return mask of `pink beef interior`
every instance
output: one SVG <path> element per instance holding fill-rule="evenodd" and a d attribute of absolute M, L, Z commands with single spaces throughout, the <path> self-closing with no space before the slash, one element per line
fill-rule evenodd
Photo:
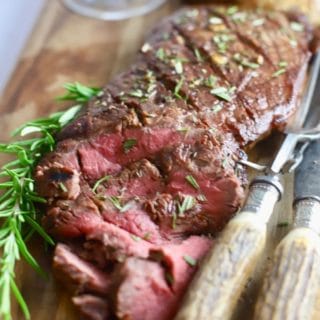
<path fill-rule="evenodd" d="M 194 273 L 213 243 L 212 236 L 221 229 L 239 207 L 243 199 L 246 178 L 244 170 L 236 165 L 237 160 L 246 157 L 244 149 L 276 129 L 281 129 L 295 109 L 311 54 L 309 49 L 312 33 L 308 25 L 303 23 L 299 31 L 292 27 L 292 22 L 301 23 L 300 17 L 291 13 L 253 11 L 230 14 L 223 8 L 203 7 L 199 9 L 184 9 L 160 23 L 147 39 L 133 65 L 109 83 L 101 95 L 90 102 L 78 117 L 59 134 L 57 148 L 44 157 L 35 170 L 36 190 L 47 199 L 43 224 L 46 230 L 59 241 L 54 254 L 53 271 L 69 290 L 74 304 L 85 319 L 167 320 L 172 319 Z"/>

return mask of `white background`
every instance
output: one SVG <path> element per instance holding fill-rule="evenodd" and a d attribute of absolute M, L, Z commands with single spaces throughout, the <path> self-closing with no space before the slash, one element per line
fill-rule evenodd
<path fill-rule="evenodd" d="M 41 10 L 46 1 L 44 0 L 0 0 L 0 95 L 3 90 L 19 58 L 19 56 L 30 34 L 39 14 L 41 13 Z M 48 0 L 51 1 L 58 1 L 56 0 Z"/>

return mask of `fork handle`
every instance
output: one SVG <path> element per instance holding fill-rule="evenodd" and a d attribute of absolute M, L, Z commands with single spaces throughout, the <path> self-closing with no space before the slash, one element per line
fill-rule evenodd
<path fill-rule="evenodd" d="M 261 256 L 265 246 L 266 238 L 266 224 L 273 210 L 275 204 L 279 198 L 279 193 L 278 188 L 268 182 L 255 180 L 250 188 L 249 195 L 243 211 L 229 222 L 201 266 L 192 283 L 180 310 L 174 320 L 206 320 L 210 319 L 219 320 L 225 320 L 230 319 L 241 293 Z"/>
<path fill-rule="evenodd" d="M 255 309 L 254 319 L 258 320 L 289 320 L 297 319 L 312 320 L 317 312 L 319 313 L 318 299 L 320 292 L 320 238 L 318 233 L 319 229 L 320 206 L 320 202 L 311 199 L 300 201 L 296 208 L 295 228 L 284 238 L 276 248 L 272 262 L 266 274 Z"/>

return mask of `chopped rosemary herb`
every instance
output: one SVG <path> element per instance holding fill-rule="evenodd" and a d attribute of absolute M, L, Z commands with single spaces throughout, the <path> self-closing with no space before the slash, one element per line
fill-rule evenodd
<path fill-rule="evenodd" d="M 122 210 L 122 206 L 120 202 L 120 197 L 116 196 L 111 196 L 107 198 L 109 199 L 109 200 L 113 205 L 114 207 L 120 211 Z"/>
<path fill-rule="evenodd" d="M 198 62 L 203 62 L 204 60 L 200 52 L 196 47 L 194 50 L 194 53 L 196 57 Z"/>
<path fill-rule="evenodd" d="M 174 62 L 174 67 L 177 74 L 182 74 L 183 72 L 183 65 L 181 60 L 179 59 L 175 59 Z"/>
<path fill-rule="evenodd" d="M 218 113 L 221 109 L 222 111 L 222 107 L 223 108 L 221 104 L 216 104 L 218 105 L 214 105 L 214 107 L 212 109 L 213 113 Z"/>
<path fill-rule="evenodd" d="M 76 83 L 66 83 L 63 87 L 67 90 L 67 94 L 63 95 L 64 96 L 57 97 L 57 100 L 62 101 L 73 101 L 83 103 L 88 101 L 91 97 L 99 95 L 102 91 L 101 88 L 89 87 L 83 85 L 78 82 L 74 82 Z"/>
<path fill-rule="evenodd" d="M 140 98 L 144 97 L 144 94 L 142 90 L 140 89 L 135 89 L 137 90 L 133 90 L 128 93 L 129 96 Z"/>
<path fill-rule="evenodd" d="M 290 39 L 290 43 L 291 47 L 297 47 L 298 44 L 296 40 L 294 39 Z"/>
<path fill-rule="evenodd" d="M 224 169 L 227 168 L 227 167 L 229 163 L 227 158 L 224 158 L 223 162 L 222 160 L 222 166 Z"/>
<path fill-rule="evenodd" d="M 190 129 L 186 127 L 187 128 L 178 128 L 177 130 L 178 132 L 187 133 Z"/>
<path fill-rule="evenodd" d="M 61 182 L 58 183 L 60 189 L 64 192 L 67 192 L 68 190 L 65 185 Z"/>
<path fill-rule="evenodd" d="M 247 58 L 243 56 L 239 53 L 236 53 L 233 57 L 234 61 L 235 61 L 239 64 L 245 67 L 249 68 L 256 69 L 260 67 L 260 64 L 252 62 L 250 62 Z"/>
<path fill-rule="evenodd" d="M 137 144 L 137 140 L 133 138 L 132 138 L 125 140 L 123 143 L 123 149 L 125 153 L 127 153 Z"/>
<path fill-rule="evenodd" d="M 290 26 L 293 31 L 299 32 L 303 32 L 304 30 L 304 25 L 300 23 L 294 21 L 290 23 Z"/>
<path fill-rule="evenodd" d="M 228 43 L 229 42 L 234 39 L 233 38 L 231 35 L 227 34 L 219 34 L 212 37 L 213 41 L 216 45 L 218 48 L 220 53 L 225 53 L 227 49 Z"/>
<path fill-rule="evenodd" d="M 100 185 L 102 183 L 109 180 L 112 177 L 108 175 L 105 176 L 100 179 L 96 181 L 92 189 L 93 192 L 95 193 L 97 189 Z"/>
<path fill-rule="evenodd" d="M 223 22 L 223 20 L 221 18 L 217 17 L 213 16 L 215 17 L 211 17 L 209 20 L 209 23 L 213 25 L 222 24 Z"/>
<path fill-rule="evenodd" d="M 184 255 L 183 258 L 187 264 L 191 266 L 191 267 L 195 267 L 197 264 L 197 260 L 192 257 L 188 255 Z"/>
<path fill-rule="evenodd" d="M 206 197 L 204 196 L 206 195 L 200 194 L 197 196 L 197 200 L 202 201 L 207 201 Z"/>
<path fill-rule="evenodd" d="M 230 102 L 232 99 L 231 95 L 233 94 L 236 88 L 234 87 L 227 88 L 225 87 L 219 87 L 211 90 L 210 93 L 214 95 L 219 98 L 228 102 Z"/>
<path fill-rule="evenodd" d="M 123 207 L 122 205 L 122 210 L 121 208 L 120 212 L 125 212 L 129 209 L 132 208 L 132 202 L 130 202 L 126 203 Z"/>
<path fill-rule="evenodd" d="M 204 83 L 207 87 L 212 88 L 214 87 L 217 81 L 217 78 L 215 76 L 211 75 L 206 79 L 205 79 Z"/>
<path fill-rule="evenodd" d="M 284 68 L 288 66 L 288 62 L 286 61 L 280 61 L 278 65 L 280 65 L 278 66 Z"/>
<path fill-rule="evenodd" d="M 184 82 L 184 77 L 182 76 L 176 85 L 174 89 L 174 96 L 175 96 L 180 99 L 183 99 L 181 95 L 180 96 L 180 91 Z"/>
<path fill-rule="evenodd" d="M 134 241 L 138 242 L 142 239 L 140 237 L 132 234 L 131 237 Z"/>
<path fill-rule="evenodd" d="M 193 196 L 187 195 L 186 195 L 182 202 L 182 204 L 178 203 L 178 214 L 179 216 L 183 216 L 185 212 L 191 209 L 195 204 L 195 200 Z"/>
<path fill-rule="evenodd" d="M 172 228 L 175 229 L 176 228 L 177 216 L 176 212 L 174 211 L 172 214 Z"/>
<path fill-rule="evenodd" d="M 245 22 L 247 18 L 247 13 L 245 12 L 237 12 L 232 15 L 232 20 L 236 22 Z"/>
<path fill-rule="evenodd" d="M 252 23 L 253 26 L 256 27 L 261 26 L 265 23 L 265 19 L 263 18 L 258 18 L 260 19 L 255 19 Z"/>
<path fill-rule="evenodd" d="M 159 48 L 156 53 L 156 57 L 160 59 L 160 60 L 164 60 L 165 58 L 165 52 L 163 48 Z"/>
<path fill-rule="evenodd" d="M 228 6 L 227 13 L 228 15 L 232 15 L 236 13 L 238 10 L 238 6 L 230 6 L 229 8 Z"/>
<path fill-rule="evenodd" d="M 282 68 L 278 70 L 272 74 L 272 77 L 277 77 L 285 73 L 286 72 L 286 68 Z"/>
<path fill-rule="evenodd" d="M 185 178 L 188 183 L 195 189 L 197 190 L 201 188 L 200 187 L 196 180 L 195 179 L 192 175 L 187 175 Z"/>

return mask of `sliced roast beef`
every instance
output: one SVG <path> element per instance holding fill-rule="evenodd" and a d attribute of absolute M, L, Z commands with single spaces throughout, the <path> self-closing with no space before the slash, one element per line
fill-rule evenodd
<path fill-rule="evenodd" d="M 58 279 L 66 285 L 75 294 L 87 292 L 91 292 L 97 294 L 106 295 L 109 289 L 110 281 L 105 273 L 100 270 L 94 265 L 87 262 L 83 260 L 73 253 L 69 247 L 61 243 L 56 246 L 53 263 L 54 269 Z"/>
<path fill-rule="evenodd" d="M 57 276 L 73 290 L 73 302 L 86 319 L 170 320 L 174 316 L 182 296 L 201 259 L 211 247 L 211 237 L 222 228 L 239 207 L 243 199 L 246 174 L 237 165 L 238 160 L 247 157 L 244 150 L 276 129 L 281 129 L 294 111 L 301 93 L 311 52 L 312 31 L 305 20 L 293 13 L 237 10 L 223 7 L 202 7 L 181 10 L 158 25 L 146 40 L 132 66 L 109 83 L 98 97 L 92 99 L 75 120 L 59 133 L 57 147 L 39 162 L 34 174 L 37 192 L 47 200 L 43 224 L 47 231 L 65 245 L 59 244 L 55 252 L 54 267 Z"/>
<path fill-rule="evenodd" d="M 73 296 L 72 301 L 75 306 L 78 310 L 81 316 L 80 320 L 81 319 L 102 320 L 106 320 L 110 319 L 110 316 L 108 304 L 106 300 L 97 296 L 92 295 L 88 294 L 83 294 L 85 295 Z"/>

